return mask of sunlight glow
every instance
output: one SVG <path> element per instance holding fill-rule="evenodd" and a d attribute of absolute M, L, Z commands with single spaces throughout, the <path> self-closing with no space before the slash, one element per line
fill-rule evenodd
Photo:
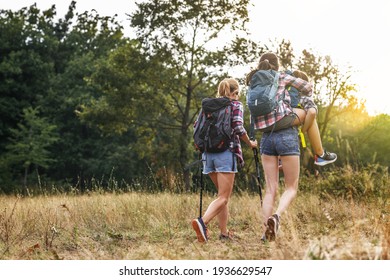
<path fill-rule="evenodd" d="M 314 53 L 322 56 L 329 55 L 335 63 L 342 69 L 351 66 L 354 73 L 352 79 L 358 86 L 357 97 L 367 99 L 366 107 L 370 114 L 386 113 L 390 115 L 390 107 L 384 101 L 390 94 L 390 90 L 381 86 L 387 78 L 388 69 L 390 64 L 390 42 L 386 35 L 390 29 L 390 18 L 386 15 L 390 9 L 390 2 L 385 0 L 364 1 L 360 0 L 345 0 L 341 1 L 335 0 L 320 1 L 304 0 L 276 0 L 272 1 L 253 1 L 254 6 L 250 12 L 250 31 L 257 40 L 266 42 L 270 39 L 289 40 L 298 55 L 303 49 L 311 49 Z"/>

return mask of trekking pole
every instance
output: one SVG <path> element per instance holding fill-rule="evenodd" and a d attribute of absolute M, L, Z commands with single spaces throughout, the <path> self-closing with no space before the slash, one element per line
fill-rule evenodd
<path fill-rule="evenodd" d="M 256 168 L 256 173 L 257 177 L 258 187 L 260 197 L 261 207 L 263 203 L 263 202 L 261 186 L 260 164 L 258 154 L 258 149 L 257 147 L 252 149 L 253 151 Z M 251 119 L 250 134 L 250 138 L 252 141 L 255 140 L 254 133 L 254 122 L 252 118 Z"/>
<path fill-rule="evenodd" d="M 193 181 L 198 188 L 200 184 L 200 198 L 199 205 L 200 203 L 199 210 L 199 218 L 203 217 L 202 216 L 202 200 L 204 184 L 203 181 L 203 165 L 201 155 L 200 153 L 200 159 L 191 163 L 185 167 L 185 170 L 188 170 L 193 167 L 197 165 L 200 165 L 197 172 L 201 171 L 200 172 L 200 180 L 196 172 L 196 176 L 193 176 Z"/>
<path fill-rule="evenodd" d="M 200 168 L 200 200 L 199 205 L 200 203 L 199 210 L 199 218 L 203 217 L 202 216 L 202 200 L 204 184 L 203 183 L 203 163 Z"/>

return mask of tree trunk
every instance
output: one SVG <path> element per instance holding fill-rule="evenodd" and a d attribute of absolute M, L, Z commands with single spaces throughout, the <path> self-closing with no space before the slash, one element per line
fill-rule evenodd
<path fill-rule="evenodd" d="M 186 191 L 189 191 L 191 188 L 190 172 L 189 170 L 185 168 L 188 164 L 188 148 L 187 150 L 188 144 L 188 129 L 186 129 L 182 128 L 182 134 L 180 140 L 180 163 L 183 174 L 184 185 Z"/>
<path fill-rule="evenodd" d="M 190 171 L 185 168 L 189 163 L 188 160 L 188 140 L 189 142 L 188 134 L 189 124 L 190 118 L 189 118 L 191 103 L 192 93 L 193 89 L 191 85 L 192 76 L 190 76 L 189 83 L 187 87 L 186 102 L 185 108 L 182 121 L 181 128 L 181 133 L 182 135 L 180 143 L 180 161 L 181 167 L 183 171 L 183 177 L 186 191 L 189 191 L 191 188 Z"/>
<path fill-rule="evenodd" d="M 28 170 L 28 166 L 25 166 L 25 170 L 24 174 L 23 183 L 24 189 L 26 194 L 28 194 L 27 183 Z"/>

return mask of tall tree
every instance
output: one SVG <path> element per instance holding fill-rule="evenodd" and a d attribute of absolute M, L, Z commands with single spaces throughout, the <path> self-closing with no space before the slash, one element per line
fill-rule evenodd
<path fill-rule="evenodd" d="M 39 116 L 39 112 L 37 108 L 30 107 L 23 109 L 22 117 L 23 121 L 19 123 L 17 129 L 11 129 L 11 135 L 10 142 L 7 146 L 8 153 L 6 157 L 11 165 L 20 164 L 24 168 L 23 186 L 27 189 L 27 177 L 31 166 L 34 166 L 37 173 L 39 167 L 47 168 L 49 164 L 55 162 L 52 155 L 50 153 L 50 146 L 59 139 L 58 134 L 56 130 L 56 126 L 52 124 L 45 118 Z"/>
<path fill-rule="evenodd" d="M 314 97 L 319 109 L 317 120 L 320 128 L 321 136 L 325 139 L 329 132 L 329 126 L 332 120 L 341 114 L 358 109 L 361 105 L 361 101 L 354 96 L 353 92 L 356 92 L 356 85 L 351 80 L 352 74 L 351 69 L 342 70 L 339 66 L 335 64 L 329 56 L 322 56 L 313 54 L 313 52 L 304 49 L 296 64 L 297 69 L 304 71 L 309 75 L 314 86 Z"/>
<path fill-rule="evenodd" d="M 49 35 L 53 33 L 47 30 L 55 11 L 51 9 L 42 15 L 34 4 L 28 8 L 24 8 L 18 11 L 14 12 L 7 10 L 0 10 L 0 118 L 0 152 L 3 151 L 8 139 L 10 135 L 10 128 L 16 128 L 17 124 L 21 119 L 23 109 L 29 106 L 38 106 L 39 100 L 46 95 L 47 85 L 50 84 L 50 79 L 53 75 L 53 62 L 51 56 L 55 53 L 56 47 L 56 42 L 52 40 Z"/>
<path fill-rule="evenodd" d="M 127 173 L 130 177 L 139 176 L 141 169 L 144 176 L 146 164 L 141 164 L 142 160 L 149 162 L 155 157 L 160 155 L 163 148 L 158 142 L 162 132 L 154 130 L 155 123 L 163 113 L 159 105 L 163 100 L 158 99 L 154 89 L 146 84 L 151 78 L 151 71 L 164 72 L 157 62 L 147 61 L 140 48 L 139 43 L 135 40 L 130 40 L 124 45 L 111 52 L 107 58 L 96 62 L 96 68 L 88 79 L 88 84 L 94 88 L 99 95 L 80 106 L 77 111 L 82 121 L 90 127 L 98 127 L 103 137 L 110 139 L 117 137 L 128 143 L 120 149 L 128 155 Z M 166 161 L 166 165 L 171 164 Z M 109 146 L 113 148 L 114 144 Z M 164 158 L 167 159 L 167 153 Z"/>
<path fill-rule="evenodd" d="M 51 81 L 50 91 L 46 99 L 42 101 L 47 114 L 51 116 L 58 124 L 62 138 L 57 144 L 57 155 L 60 160 L 51 171 L 54 178 L 70 178 L 73 183 L 85 182 L 94 176 L 99 176 L 110 170 L 108 163 L 103 153 L 105 145 L 112 142 L 103 138 L 99 130 L 80 121 L 76 113 L 82 104 L 88 104 L 101 93 L 88 81 L 88 77 L 94 72 L 99 60 L 105 60 L 108 54 L 126 41 L 123 37 L 122 28 L 114 18 L 101 17 L 95 11 L 78 14 L 74 13 L 75 3 L 73 1 L 64 20 L 60 20 L 55 26 L 59 40 L 58 52 L 55 58 L 56 68 L 55 76 Z"/>
<path fill-rule="evenodd" d="M 123 38 L 122 27 L 114 17 L 101 17 L 94 11 L 79 14 L 75 12 L 76 2 L 72 1 L 64 18 L 55 21 L 56 10 L 54 5 L 47 10 L 41 11 L 34 5 L 16 12 L 1 10 L 0 15 L 0 99 L 0 153 L 5 153 L 12 129 L 17 129 L 19 123 L 23 121 L 22 116 L 23 109 L 30 107 L 40 107 L 40 115 L 51 120 L 57 127 L 61 137 L 53 146 L 53 156 L 58 160 L 46 170 L 51 178 L 63 180 L 70 178 L 73 182 L 82 176 L 88 177 L 99 176 L 103 169 L 110 171 L 106 155 L 101 153 L 106 144 L 113 143 L 112 139 L 102 138 L 100 131 L 81 122 L 75 112 L 81 104 L 89 103 L 94 97 L 99 95 L 95 87 L 89 84 L 86 78 L 91 75 L 98 60 L 104 60 L 111 51 L 127 41 Z"/>
<path fill-rule="evenodd" d="M 150 60 L 158 58 L 166 70 L 162 73 L 157 71 L 151 76 L 149 85 L 155 88 L 156 93 L 162 102 L 160 104 L 164 113 L 158 121 L 161 129 L 173 129 L 172 137 L 178 141 L 178 161 L 184 173 L 184 178 L 187 188 L 190 184 L 189 173 L 184 168 L 190 160 L 189 153 L 191 140 L 190 135 L 190 130 L 197 114 L 202 97 L 214 95 L 216 91 L 216 86 L 219 79 L 224 76 L 231 67 L 252 61 L 257 52 L 256 45 L 249 41 L 245 25 L 248 20 L 248 10 L 249 0 L 220 1 L 189 0 L 161 1 L 149 0 L 137 4 L 138 8 L 131 18 L 132 26 L 136 28 L 137 36 Z"/>

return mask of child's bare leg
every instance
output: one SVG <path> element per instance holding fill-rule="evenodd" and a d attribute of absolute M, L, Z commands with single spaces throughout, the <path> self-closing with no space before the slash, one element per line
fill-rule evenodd
<path fill-rule="evenodd" d="M 308 131 L 313 124 L 316 119 L 317 113 L 316 109 L 314 108 L 309 108 L 306 114 L 305 121 L 302 127 L 302 132 L 305 133 Z"/>
<path fill-rule="evenodd" d="M 308 136 L 314 152 L 315 154 L 320 156 L 323 155 L 324 151 L 323 146 L 322 148 L 322 143 L 318 126 L 316 119 L 314 117 L 312 124 L 307 131 L 307 134 Z"/>
<path fill-rule="evenodd" d="M 299 126 L 305 123 L 306 114 L 305 110 L 297 108 L 293 108 L 293 111 L 294 113 L 297 117 L 294 121 L 292 125 L 293 126 Z"/>
<path fill-rule="evenodd" d="M 314 108 L 310 108 L 307 112 L 304 125 L 303 124 L 302 131 L 303 133 L 307 133 L 311 144 L 315 154 L 319 155 L 323 155 L 324 151 L 319 130 L 317 120 L 316 122 L 317 110 Z"/>
<path fill-rule="evenodd" d="M 294 125 L 300 125 L 303 123 L 302 131 L 307 133 L 308 136 L 313 149 L 315 154 L 319 155 L 319 156 L 323 155 L 324 151 L 323 146 L 322 148 L 322 143 L 318 126 L 316 119 L 316 113 L 317 113 L 316 109 L 312 108 L 309 109 L 307 113 L 302 109 L 296 108 L 292 109 L 297 116 L 298 116 L 295 120 L 293 124 Z"/>

